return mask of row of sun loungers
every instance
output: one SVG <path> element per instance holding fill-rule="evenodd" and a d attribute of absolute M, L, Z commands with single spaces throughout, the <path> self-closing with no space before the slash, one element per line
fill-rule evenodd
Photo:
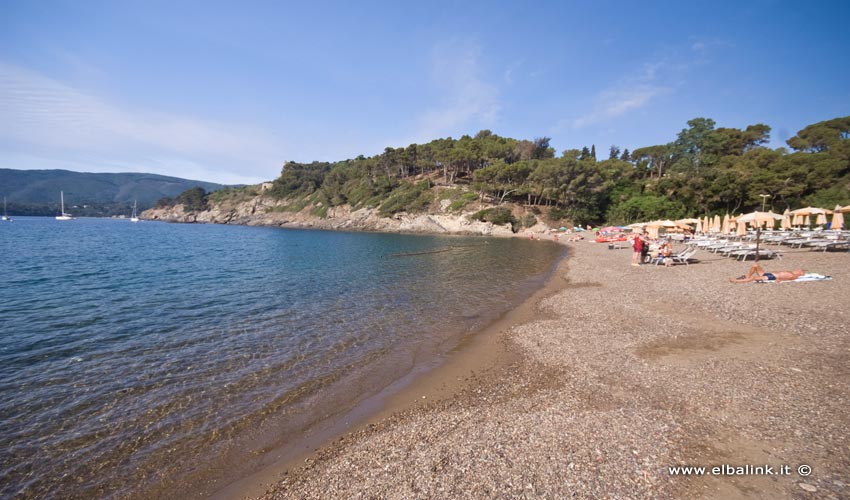
<path fill-rule="evenodd" d="M 758 259 L 765 259 L 782 258 L 782 252 L 767 248 L 763 245 L 784 245 L 794 248 L 808 248 L 821 251 L 850 251 L 850 231 L 829 231 L 779 232 L 768 231 L 759 234 L 760 244 L 756 253 L 756 233 L 749 233 L 743 237 L 711 236 L 697 238 L 689 241 L 686 245 L 739 260 L 754 259 L 758 252 Z"/>

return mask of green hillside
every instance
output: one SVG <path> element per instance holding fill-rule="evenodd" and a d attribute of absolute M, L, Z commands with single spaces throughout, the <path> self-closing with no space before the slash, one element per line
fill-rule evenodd
<path fill-rule="evenodd" d="M 309 207 L 312 215 L 325 218 L 331 208 L 345 204 L 354 209 L 375 208 L 386 218 L 398 213 L 457 212 L 473 201 L 498 206 L 477 213 L 474 217 L 496 223 L 510 222 L 516 227 L 532 225 L 541 215 L 554 224 L 625 224 L 642 221 L 711 215 L 737 214 L 763 208 L 779 212 L 809 206 L 831 208 L 850 204 L 850 116 L 827 120 L 807 126 L 785 142 L 790 148 L 768 149 L 771 127 L 759 123 L 742 129 L 717 127 L 713 119 L 695 117 L 669 143 L 622 150 L 615 144 L 597 157 L 596 145 L 565 151 L 558 158 L 547 137 L 525 140 L 501 137 L 488 130 L 456 139 L 446 138 L 400 148 L 386 148 L 382 154 L 334 162 L 287 163 L 265 194 L 290 203 L 275 209 L 297 212 Z M 196 188 L 173 200 L 163 200 L 163 205 L 181 203 L 186 211 L 201 211 L 230 197 L 251 196 L 250 188 L 218 191 L 213 197 Z M 503 203 L 517 208 L 507 211 Z"/>
<path fill-rule="evenodd" d="M 153 206 L 160 198 L 173 197 L 193 187 L 201 187 L 207 191 L 214 191 L 225 186 L 218 184 L 146 173 L 83 173 L 64 170 L 28 170 L 0 169 L 0 196 L 6 197 L 10 215 L 53 215 L 58 211 L 61 191 L 65 194 L 66 208 L 74 208 L 73 213 L 79 216 L 106 216 L 126 214 L 136 199 L 140 211 Z"/>
<path fill-rule="evenodd" d="M 789 148 L 768 149 L 771 127 L 758 123 L 742 129 L 720 127 L 710 118 L 694 118 L 668 143 L 621 150 L 616 144 L 597 155 L 596 145 L 565 151 L 558 158 L 547 137 L 525 140 L 501 137 L 485 129 L 473 137 L 447 138 L 400 148 L 386 148 L 382 154 L 337 162 L 287 163 L 268 194 L 281 199 L 305 200 L 299 206 L 314 205 L 321 217 L 332 207 L 346 203 L 355 208 L 377 207 L 383 215 L 433 210 L 438 197 L 448 196 L 452 207 L 459 207 L 472 196 L 496 204 L 513 203 L 536 215 L 545 210 L 553 222 L 568 221 L 581 225 L 605 223 L 621 224 L 658 219 L 746 212 L 765 207 L 779 212 L 807 206 L 831 207 L 850 204 L 850 115 L 807 125 L 786 142 Z M 460 190 L 435 192 L 434 185 L 462 187 Z"/>

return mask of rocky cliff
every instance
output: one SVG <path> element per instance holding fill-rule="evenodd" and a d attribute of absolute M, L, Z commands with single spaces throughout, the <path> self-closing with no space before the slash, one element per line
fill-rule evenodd
<path fill-rule="evenodd" d="M 347 205 L 324 208 L 320 205 L 300 206 L 288 200 L 280 200 L 260 194 L 250 199 L 212 203 L 210 209 L 199 212 L 185 212 L 183 205 L 147 210 L 140 215 L 142 219 L 186 223 L 208 223 L 338 230 L 442 234 L 470 234 L 504 236 L 515 236 L 509 224 L 500 225 L 474 220 L 469 217 L 483 206 L 476 204 L 469 210 L 458 213 L 450 213 L 446 202 L 441 203 L 429 213 L 414 214 L 398 213 L 391 217 L 383 217 L 375 208 L 364 208 L 353 210 Z M 538 233 L 549 231 L 548 226 L 538 222 L 535 226 L 524 230 Z"/>

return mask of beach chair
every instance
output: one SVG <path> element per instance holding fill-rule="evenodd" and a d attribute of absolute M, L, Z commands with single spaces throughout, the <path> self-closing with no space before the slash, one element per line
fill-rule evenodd
<path fill-rule="evenodd" d="M 666 258 L 671 260 L 672 264 L 679 264 L 683 263 L 689 265 L 689 261 L 694 254 L 698 251 L 698 247 L 687 247 L 687 248 L 677 253 L 672 254 L 671 256 Z M 663 262 L 665 258 L 656 256 L 652 261 L 656 266 Z"/>
<path fill-rule="evenodd" d="M 690 261 L 699 249 L 695 247 L 691 247 L 693 248 L 688 248 L 683 251 L 673 255 L 671 257 L 673 264 L 682 263 L 689 266 L 689 259 Z"/>
<path fill-rule="evenodd" d="M 782 257 L 780 253 L 769 249 L 761 248 L 757 251 L 753 248 L 749 249 L 741 250 L 733 252 L 730 252 L 729 256 L 741 261 L 745 261 L 749 257 L 755 258 L 756 254 L 761 259 L 765 260 Z"/>

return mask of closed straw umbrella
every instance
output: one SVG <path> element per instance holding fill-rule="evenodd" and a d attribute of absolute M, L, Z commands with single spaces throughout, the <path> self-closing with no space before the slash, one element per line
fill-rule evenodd
<path fill-rule="evenodd" d="M 843 228 L 844 224 L 844 219 L 843 214 L 839 205 L 836 205 L 831 224 L 831 229 L 835 230 L 839 230 Z"/>
<path fill-rule="evenodd" d="M 737 219 L 736 220 L 737 227 L 737 231 L 736 235 L 741 237 L 746 236 L 746 234 L 747 228 L 746 230 L 747 223 L 744 221 Z"/>
<path fill-rule="evenodd" d="M 786 209 L 783 214 L 783 218 L 781 224 L 782 229 L 784 230 L 791 229 L 792 226 L 790 212 L 786 207 Z"/>
<path fill-rule="evenodd" d="M 730 233 L 730 218 L 728 213 L 724 215 L 722 226 L 722 233 L 725 235 Z"/>

